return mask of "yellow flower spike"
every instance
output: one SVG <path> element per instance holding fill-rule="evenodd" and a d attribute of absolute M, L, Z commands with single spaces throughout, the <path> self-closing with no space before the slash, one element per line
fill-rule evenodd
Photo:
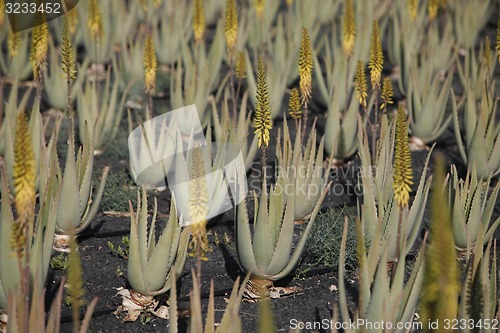
<path fill-rule="evenodd" d="M 24 112 L 20 112 L 17 117 L 14 150 L 14 166 L 13 170 L 14 198 L 16 210 L 18 218 L 12 228 L 12 248 L 20 252 L 24 245 L 28 224 L 33 221 L 36 195 L 35 187 L 36 171 L 35 156 L 33 150 L 28 121 Z"/>
<path fill-rule="evenodd" d="M 495 49 L 496 49 L 497 54 L 499 63 L 500 63 L 500 11 L 498 15 L 497 28 L 496 45 Z"/>
<path fill-rule="evenodd" d="M 380 88 L 380 84 L 383 65 L 383 60 L 382 41 L 380 35 L 379 26 L 377 21 L 373 21 L 371 41 L 370 55 L 368 67 L 370 70 L 371 84 L 373 89 L 376 88 Z"/>
<path fill-rule="evenodd" d="M 74 35 L 76 31 L 78 24 L 78 12 L 76 8 L 76 7 L 69 11 L 68 11 L 66 15 L 65 16 L 68 21 L 69 31 L 71 35 Z"/>
<path fill-rule="evenodd" d="M 198 44 L 203 39 L 205 31 L 206 26 L 204 13 L 203 0 L 195 0 L 194 2 L 193 15 L 193 28 L 195 40 Z"/>
<path fill-rule="evenodd" d="M 265 0 L 255 0 L 255 5 L 256 15 L 259 20 L 262 20 L 265 8 Z"/>
<path fill-rule="evenodd" d="M 18 54 L 21 41 L 21 33 L 19 32 L 15 32 L 14 33 L 12 29 L 9 29 L 8 39 L 7 44 L 9 55 L 12 58 L 16 56 Z"/>
<path fill-rule="evenodd" d="M 302 118 L 302 114 L 300 98 L 300 93 L 298 89 L 296 88 L 292 88 L 290 92 L 289 103 L 289 112 L 290 116 L 294 119 L 300 119 Z"/>
<path fill-rule="evenodd" d="M 418 11 L 418 7 L 419 3 L 418 0 L 408 0 L 408 9 L 412 22 L 415 22 L 416 20 L 417 15 Z"/>
<path fill-rule="evenodd" d="M 272 128 L 272 122 L 270 106 L 270 96 L 264 65 L 262 54 L 259 54 L 258 59 L 257 84 L 256 105 L 256 111 L 254 121 L 255 129 L 255 133 L 258 137 L 258 147 L 260 148 L 264 143 L 264 147 L 267 148 L 270 140 L 270 131 Z"/>
<path fill-rule="evenodd" d="M 237 39 L 238 27 L 238 21 L 237 10 L 235 0 L 227 0 L 226 4 L 225 19 L 225 32 L 226 42 L 228 50 L 229 56 L 231 58 L 235 48 Z"/>
<path fill-rule="evenodd" d="M 358 61 L 356 68 L 355 74 L 354 85 L 356 96 L 360 104 L 363 108 L 367 108 L 367 84 L 364 64 L 360 61 Z"/>
<path fill-rule="evenodd" d="M 307 109 L 308 102 L 311 97 L 312 89 L 312 75 L 313 63 L 312 52 L 308 32 L 306 28 L 303 28 L 302 34 L 302 38 L 299 55 L 299 65 L 298 69 L 299 73 L 299 82 L 301 98 L 302 105 Z"/>
<path fill-rule="evenodd" d="M 192 223 L 189 227 L 193 236 L 190 245 L 193 255 L 196 255 L 195 250 L 200 249 L 201 251 L 201 256 L 204 257 L 208 249 L 208 240 L 206 232 L 207 214 L 208 216 L 209 208 L 208 191 L 205 179 L 205 167 L 202 148 L 198 146 L 193 149 L 191 160 L 189 165 L 190 171 L 189 194 L 189 211 Z"/>
<path fill-rule="evenodd" d="M 96 42 L 100 41 L 103 33 L 102 24 L 102 19 L 97 0 L 89 0 L 89 14 L 87 24 L 88 29 L 89 29 L 92 40 Z"/>
<path fill-rule="evenodd" d="M 30 59 L 33 67 L 33 71 L 35 80 L 39 79 L 41 75 L 41 72 L 46 63 L 47 56 L 48 50 L 48 44 L 49 32 L 48 27 L 45 16 L 42 14 L 37 12 L 35 15 L 35 25 L 32 30 L 32 34 L 30 54 Z"/>
<path fill-rule="evenodd" d="M 69 18 L 66 16 L 64 16 L 63 21 L 62 40 L 61 45 L 62 65 L 62 69 L 67 79 L 76 79 L 76 72 L 75 57 L 76 59 L 75 52 L 71 39 L 71 34 L 69 24 Z"/>
<path fill-rule="evenodd" d="M 343 24 L 343 36 L 342 43 L 344 54 L 348 57 L 351 55 L 354 47 L 356 34 L 356 29 L 354 9 L 353 2 L 352 0 L 347 0 L 344 5 Z"/>
<path fill-rule="evenodd" d="M 412 163 L 408 140 L 408 126 L 405 111 L 401 102 L 398 106 L 398 110 L 396 122 L 395 152 L 394 155 L 394 182 L 393 186 L 395 190 L 394 197 L 397 203 L 401 207 L 407 207 L 409 202 L 410 197 L 411 185 L 413 184 L 412 177 Z"/>
<path fill-rule="evenodd" d="M 155 51 L 152 36 L 148 35 L 146 38 L 144 46 L 144 60 L 145 80 L 145 84 L 146 90 L 150 95 L 154 94 L 156 85 L 156 77 L 157 63 Z"/>
<path fill-rule="evenodd" d="M 393 94 L 393 90 L 392 83 L 390 77 L 385 77 L 383 81 L 382 88 L 381 97 L 383 101 L 382 106 L 381 104 L 380 108 L 383 109 L 387 108 L 388 104 L 393 104 L 393 99 L 392 101 Z"/>
<path fill-rule="evenodd" d="M 4 2 L 2 1 L 0 1 L 0 27 L 2 27 L 4 23 L 5 19 L 4 4 Z"/>
<path fill-rule="evenodd" d="M 286 3 L 288 7 L 291 7 L 293 3 L 293 0 L 286 0 Z"/>
<path fill-rule="evenodd" d="M 428 9 L 427 7 L 429 17 L 429 21 L 433 21 L 436 18 L 440 4 L 440 0 L 429 0 L 428 5 Z"/>
<path fill-rule="evenodd" d="M 236 78 L 241 79 L 245 78 L 246 76 L 246 59 L 245 52 L 243 51 L 239 51 L 237 57 L 235 69 L 235 72 Z"/>

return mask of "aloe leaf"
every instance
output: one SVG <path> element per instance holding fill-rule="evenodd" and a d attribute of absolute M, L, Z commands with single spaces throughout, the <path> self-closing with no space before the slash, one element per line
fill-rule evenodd
<path fill-rule="evenodd" d="M 348 220 L 346 215 L 340 248 L 339 258 L 339 262 L 338 271 L 339 269 L 338 282 L 339 296 L 340 302 L 339 302 L 341 317 L 344 322 L 349 322 L 351 319 L 348 308 L 347 303 L 347 296 L 345 284 L 345 265 L 346 251 L 346 247 L 348 228 Z M 351 332 L 349 329 L 347 332 Z"/>
<path fill-rule="evenodd" d="M 188 332 L 203 332 L 203 324 L 201 304 L 200 286 L 198 280 L 198 278 L 195 273 L 193 269 L 191 271 L 191 275 L 193 283 L 193 287 L 190 292 L 190 317 L 188 329 Z"/>
<path fill-rule="evenodd" d="M 323 192 L 315 207 L 314 211 L 312 212 L 310 220 L 309 220 L 306 228 L 303 232 L 298 243 L 297 243 L 293 252 L 287 264 L 283 270 L 278 274 L 272 277 L 274 280 L 278 280 L 284 277 L 289 274 L 291 270 L 295 267 L 299 259 L 313 225 L 325 196 L 326 196 L 331 185 L 331 183 L 329 183 Z"/>
<path fill-rule="evenodd" d="M 258 205 L 256 204 L 254 224 L 253 245 L 253 251 L 256 263 L 259 271 L 264 271 L 271 261 L 275 246 L 275 241 L 272 237 L 271 231 L 272 225 L 272 219 L 274 219 L 274 211 L 271 212 L 269 208 L 268 196 L 265 179 L 263 180 L 262 191 Z"/>
<path fill-rule="evenodd" d="M 81 223 L 75 231 L 78 233 L 85 229 L 91 222 L 97 213 L 104 190 L 106 181 L 109 172 L 109 168 L 110 167 L 106 166 L 103 171 L 100 183 L 99 188 L 94 199 L 93 200 L 91 205 L 89 209 L 86 213 L 82 218 Z"/>
<path fill-rule="evenodd" d="M 69 136 L 70 140 L 68 148 L 66 163 L 62 181 L 60 198 L 57 217 L 57 229 L 63 232 L 73 230 L 79 226 L 80 222 L 80 202 L 79 195 L 75 195 L 75 193 L 79 193 L 77 166 L 75 162 L 74 139 L 71 131 Z"/>
<path fill-rule="evenodd" d="M 8 194 L 9 192 L 5 172 L 2 168 L 0 172 L 2 191 L 2 199 L 0 205 L 1 212 L 0 213 L 0 261 L 2 264 L 2 268 L 0 271 L 0 278 L 2 293 L 4 296 L 8 296 L 8 293 L 20 283 L 20 274 L 19 272 L 16 253 L 12 250 L 11 243 L 12 227 L 14 223 L 14 218 L 10 200 Z M 7 309 L 7 297 L 3 298 L 0 293 L 0 308 Z"/>
<path fill-rule="evenodd" d="M 141 250 L 139 243 L 139 231 L 137 225 L 139 221 L 136 219 L 140 216 L 134 212 L 133 207 L 130 201 L 129 202 L 131 217 L 130 241 L 128 263 L 127 279 L 130 284 L 134 290 L 144 295 L 146 295 L 148 291 L 145 285 L 143 274 L 144 274 L 140 256 Z M 140 201 L 138 199 L 138 210 L 140 209 L 139 204 Z"/>
<path fill-rule="evenodd" d="M 464 163 L 467 163 L 467 157 L 464 144 L 462 138 L 460 130 L 460 125 L 459 127 L 457 108 L 456 97 L 453 90 L 451 91 L 452 97 L 452 112 L 454 125 L 456 142 L 461 156 Z"/>
<path fill-rule="evenodd" d="M 281 224 L 281 228 L 278 232 L 278 237 L 271 261 L 265 270 L 267 275 L 274 275 L 280 273 L 283 268 L 286 267 L 290 257 L 290 253 L 292 248 L 294 229 L 294 200 L 288 200 L 286 204 L 285 212 L 283 218 L 283 220 Z"/>
<path fill-rule="evenodd" d="M 247 207 L 246 200 L 244 200 L 236 207 L 235 230 L 237 239 L 238 253 L 239 260 L 241 264 L 245 270 L 257 274 L 258 270 L 252 244 L 252 240 Z"/>

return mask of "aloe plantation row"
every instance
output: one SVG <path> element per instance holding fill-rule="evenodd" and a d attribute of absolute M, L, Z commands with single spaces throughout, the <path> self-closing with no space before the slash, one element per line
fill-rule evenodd
<path fill-rule="evenodd" d="M 500 12 L 494 0 L 115 0 L 51 1 L 61 12 L 48 12 L 49 1 L 33 1 L 25 12 L 12 1 L 0 2 L 0 332 L 364 332 L 497 332 L 500 319 L 497 264 L 500 215 L 500 115 L 498 111 L 500 60 Z"/>

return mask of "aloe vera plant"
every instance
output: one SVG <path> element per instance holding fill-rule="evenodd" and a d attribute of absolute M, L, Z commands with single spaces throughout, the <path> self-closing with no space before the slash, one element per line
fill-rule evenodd
<path fill-rule="evenodd" d="M 455 135 L 459 151 L 464 163 L 471 165 L 475 165 L 478 176 L 485 178 L 500 173 L 500 124 L 495 116 L 497 112 L 497 101 L 495 97 L 493 85 L 490 89 L 484 89 L 479 106 L 476 102 L 474 92 L 471 87 L 467 88 L 464 106 L 463 115 L 465 130 L 461 133 L 458 117 L 458 109 L 456 99 L 452 91 L 453 113 L 453 118 L 455 131 Z M 461 139 L 464 131 L 465 139 Z"/>
<path fill-rule="evenodd" d="M 43 72 L 44 91 L 46 94 L 49 105 L 58 110 L 66 110 L 68 101 L 67 92 L 67 83 L 66 78 L 61 75 L 62 71 L 60 63 L 61 63 L 60 57 L 58 56 L 52 39 L 49 39 L 50 46 L 49 59 L 49 66 Z M 78 74 L 76 80 L 74 81 L 71 96 L 71 100 L 74 101 L 85 76 L 85 70 L 81 70 Z M 87 56 L 80 68 L 85 69 L 88 65 L 89 59 Z"/>
<path fill-rule="evenodd" d="M 413 202 L 407 211 L 395 202 L 393 185 L 394 169 L 392 165 L 394 141 L 393 131 L 389 131 L 388 124 L 383 125 L 383 136 L 377 154 L 375 165 L 371 164 L 368 140 L 360 120 L 358 141 L 360 146 L 359 152 L 363 169 L 360 175 L 363 192 L 363 196 L 360 213 L 361 219 L 366 230 L 366 237 L 367 243 L 375 242 L 379 236 L 383 243 L 387 242 L 391 243 L 386 249 L 389 260 L 397 259 L 398 247 L 403 253 L 408 253 L 414 244 L 421 226 L 431 184 L 432 176 L 427 178 L 427 168 L 433 148 L 429 151 Z M 402 228 L 405 232 L 404 237 L 398 237 L 398 225 L 402 208 L 404 210 L 402 217 Z M 378 236 L 376 230 L 379 224 L 383 224 L 382 233 Z"/>
<path fill-rule="evenodd" d="M 229 96 L 226 94 L 223 101 L 221 115 L 219 116 L 215 103 L 215 101 L 212 101 L 212 120 L 216 142 L 230 142 L 239 145 L 246 169 L 248 171 L 252 165 L 256 155 L 258 137 L 254 135 L 252 140 L 249 143 L 248 136 L 251 135 L 249 128 L 252 122 L 252 116 L 251 112 L 247 112 L 248 96 L 248 91 L 246 91 L 243 96 L 238 111 L 238 116 L 237 120 L 231 119 L 228 103 Z M 236 127 L 234 122 L 234 121 L 236 121 Z"/>
<path fill-rule="evenodd" d="M 410 76 L 410 66 L 413 62 L 421 45 L 421 31 L 419 27 L 423 26 L 426 14 L 425 6 L 418 6 L 415 17 L 413 21 L 407 6 L 407 2 L 397 2 L 393 9 L 394 10 L 388 30 L 388 58 L 392 64 L 399 66 L 399 77 L 398 81 L 400 91 L 405 94 Z"/>
<path fill-rule="evenodd" d="M 207 125 L 209 114 L 206 112 L 209 96 L 216 86 L 224 52 L 224 44 L 223 25 L 220 20 L 215 33 L 214 39 L 208 51 L 204 43 L 200 47 L 196 48 L 197 52 L 189 46 L 187 42 L 183 40 L 182 47 L 182 57 L 178 62 L 178 66 L 171 78 L 170 90 L 171 98 L 170 102 L 172 109 L 180 108 L 191 104 L 195 104 L 200 118 L 203 125 Z"/>
<path fill-rule="evenodd" d="M 169 218 L 165 228 L 157 242 L 155 236 L 155 228 L 157 209 L 157 204 L 155 199 L 152 220 L 148 231 L 148 214 L 147 195 L 143 186 L 142 191 L 142 196 L 138 195 L 138 203 L 137 212 L 134 212 L 132 204 L 130 202 L 131 220 L 130 245 L 127 278 L 133 290 L 141 295 L 150 296 L 157 295 L 167 292 L 182 271 L 186 257 L 190 234 L 188 229 L 181 230 L 181 226 L 179 222 L 174 200 L 172 199 Z M 179 269 L 175 275 L 170 271 L 175 264 Z"/>
<path fill-rule="evenodd" d="M 88 226 L 97 212 L 103 193 L 107 176 L 110 168 L 106 166 L 103 171 L 99 187 L 94 198 L 92 198 L 92 181 L 94 161 L 94 136 L 90 137 L 86 127 L 86 122 L 84 125 L 84 138 L 82 146 L 78 151 L 75 159 L 75 147 L 73 129 L 73 119 L 70 117 L 69 124 L 68 140 L 69 138 L 68 151 L 64 171 L 62 173 L 58 163 L 54 163 L 55 166 L 51 168 L 51 177 L 57 177 L 58 186 L 60 186 L 60 196 L 58 201 L 57 220 L 56 226 L 58 233 L 64 233 L 73 232 L 77 235 Z"/>
<path fill-rule="evenodd" d="M 449 199 L 452 215 L 452 221 L 455 244 L 456 248 L 460 251 L 467 251 L 467 254 L 472 250 L 479 239 L 483 239 L 484 246 L 487 243 L 497 228 L 500 222 L 500 216 L 493 222 L 492 217 L 494 208 L 500 188 L 500 183 L 496 184 L 488 199 L 487 190 L 489 187 L 491 179 L 487 178 L 484 189 L 483 186 L 485 179 L 477 177 L 475 167 L 469 168 L 467 175 L 465 179 L 459 179 L 456 167 L 452 165 L 451 174 L 452 178 L 448 186 L 449 190 Z"/>
<path fill-rule="evenodd" d="M 244 287 L 248 281 L 248 277 L 244 279 L 240 287 L 240 277 L 236 278 L 223 315 L 220 323 L 216 324 L 215 319 L 214 292 L 214 283 L 211 279 L 209 300 L 206 320 L 205 321 L 205 329 L 203 329 L 203 323 L 201 303 L 200 283 L 194 271 L 192 271 L 193 288 L 190 293 L 190 318 L 187 333 L 205 332 L 228 333 L 242 333 L 242 327 L 241 319 L 239 315 L 239 310 L 245 289 Z M 174 333 L 178 332 L 178 324 L 177 299 L 175 283 L 172 283 L 170 294 L 169 321 L 169 332 Z"/>
<path fill-rule="evenodd" d="M 293 245 L 295 200 L 294 195 L 285 191 L 282 177 L 278 175 L 278 182 L 275 186 L 271 186 L 270 192 L 268 192 L 264 174 L 260 199 L 254 191 L 255 210 L 253 234 L 250 227 L 247 205 L 245 200 L 236 207 L 235 230 L 237 242 L 237 253 L 242 269 L 251 274 L 251 279 L 258 284 L 263 280 L 268 286 L 271 281 L 276 281 L 288 275 L 295 266 L 298 261 L 328 188 L 324 190 L 313 211 L 307 225 L 295 247 Z"/>
<path fill-rule="evenodd" d="M 491 238 L 485 250 L 483 250 L 483 241 L 477 243 L 476 247 L 475 255 L 471 257 L 467 265 L 465 276 L 462 286 L 461 297 L 458 312 L 458 319 L 463 320 L 484 323 L 483 327 L 477 327 L 479 331 L 486 333 L 497 331 L 491 324 L 494 320 L 499 318 L 497 285 L 498 279 L 496 247 L 495 241 L 493 248 Z M 469 327 L 467 327 L 462 331 L 467 333 L 475 331 Z"/>
<path fill-rule="evenodd" d="M 45 307 L 45 290 L 36 284 L 29 295 L 25 295 L 19 291 L 11 295 L 12 296 L 9 300 L 9 318 L 6 329 L 7 332 L 16 333 L 25 332 L 56 333 L 60 332 L 61 311 L 63 296 L 63 283 L 61 283 L 56 294 L 46 318 Z M 82 333 L 87 332 L 92 317 L 91 317 L 97 302 L 97 297 L 91 303 L 87 309 L 82 324 L 77 332 Z M 29 297 L 31 300 L 29 309 L 26 309 L 24 302 L 26 297 Z M 27 328 L 22 320 L 27 317 L 30 318 Z"/>
<path fill-rule="evenodd" d="M 121 45 L 130 34 L 133 27 L 136 23 L 136 19 L 138 2 L 133 2 L 129 4 L 123 0 L 119 0 L 108 2 L 98 2 L 97 7 L 97 12 L 100 17 L 101 29 L 99 39 L 95 40 L 90 30 L 87 26 L 89 22 L 89 9 L 87 4 L 82 6 L 77 6 L 79 17 L 79 21 L 82 29 L 78 29 L 82 34 L 83 45 L 86 51 L 87 56 L 89 56 L 92 62 L 101 64 L 111 60 L 112 54 L 116 45 Z M 94 19 L 92 16 L 90 19 Z"/>
<path fill-rule="evenodd" d="M 485 82 L 491 84 L 494 75 L 496 62 L 495 57 L 488 57 L 487 54 L 492 52 L 486 42 L 481 41 L 478 53 L 475 49 L 468 50 L 463 57 L 463 61 L 457 60 L 456 63 L 460 80 L 464 89 L 473 89 L 475 100 L 481 100 L 485 86 Z"/>
<path fill-rule="evenodd" d="M 359 102 L 354 93 L 350 98 L 348 106 L 345 110 L 341 108 L 343 102 L 339 100 L 341 93 L 334 92 L 332 100 L 329 104 L 328 109 L 327 121 L 325 127 L 325 148 L 328 153 L 332 155 L 335 159 L 344 160 L 352 156 L 358 148 L 358 142 L 356 138 L 357 132 L 357 125 L 359 105 Z"/>
<path fill-rule="evenodd" d="M 40 207 L 36 219 L 36 223 L 30 225 L 27 236 L 30 241 L 30 255 L 29 270 L 33 286 L 41 289 L 45 283 L 51 257 L 56 225 L 57 203 L 58 195 L 53 195 L 52 189 L 58 190 L 54 178 L 50 178 L 46 191 L 43 191 L 40 197 Z M 8 295 L 20 286 L 21 282 L 21 274 L 19 270 L 19 264 L 16 250 L 11 246 L 12 242 L 12 229 L 15 222 L 10 200 L 9 199 L 9 192 L 5 170 L 2 169 L 0 173 L 2 192 L 2 197 L 0 211 L 0 309 L 7 309 L 8 303 Z"/>
<path fill-rule="evenodd" d="M 111 79 L 111 70 L 108 68 L 104 87 L 101 87 L 102 91 L 98 91 L 98 85 L 88 76 L 85 83 L 79 90 L 77 101 L 77 113 L 79 124 L 96 124 L 93 130 L 93 135 L 91 127 L 79 131 L 80 142 L 84 142 L 86 135 L 95 137 L 93 145 L 94 153 L 98 154 L 103 152 L 106 147 L 115 137 L 123 114 L 126 99 L 132 82 L 129 83 L 124 91 L 120 100 L 118 95 L 121 82 L 119 78 L 115 78 L 113 83 Z"/>
<path fill-rule="evenodd" d="M 23 32 L 12 33 L 19 35 L 20 41 L 17 51 L 15 55 L 10 55 L 4 52 L 0 52 L 0 68 L 4 76 L 14 79 L 19 80 L 26 80 L 32 73 L 32 66 L 30 66 L 30 54 L 29 50 L 30 44 L 30 34 L 25 31 Z"/>
<path fill-rule="evenodd" d="M 144 75 L 144 37 L 140 38 L 138 37 L 134 42 L 130 41 L 124 42 L 122 43 L 120 52 L 112 58 L 113 60 L 115 71 L 121 73 L 119 77 L 121 81 L 121 89 L 125 90 L 130 82 L 137 82 L 142 83 L 142 79 Z M 143 83 L 136 86 L 135 92 L 142 93 L 144 89 Z"/>
<path fill-rule="evenodd" d="M 154 36 L 154 43 L 157 47 L 155 49 L 159 63 L 164 64 L 171 64 L 179 57 L 183 41 L 190 39 L 192 34 L 192 10 L 190 10 L 189 6 L 176 6 L 176 3 L 172 1 L 166 1 L 160 10 L 161 15 L 164 19 L 160 20 L 158 29 L 155 29 Z"/>
<path fill-rule="evenodd" d="M 323 156 L 324 144 L 324 137 L 320 140 L 320 145 L 316 148 L 316 132 L 314 124 L 304 149 L 302 149 L 302 143 L 301 126 L 299 126 L 293 145 L 291 140 L 288 126 L 285 118 L 283 126 L 283 146 L 282 148 L 279 134 L 276 148 L 277 160 L 277 168 L 284 180 L 285 184 L 284 191 L 290 191 L 294 193 L 294 216 L 295 220 L 303 220 L 309 218 L 318 202 L 322 196 L 324 190 L 328 185 L 328 179 L 332 161 L 330 160 L 328 166 L 324 166 Z"/>
<path fill-rule="evenodd" d="M 420 71 L 413 67 L 410 71 L 410 81 L 408 89 L 408 111 L 410 115 L 410 128 L 412 135 L 422 141 L 426 144 L 437 140 L 448 127 L 452 120 L 452 116 L 445 117 L 453 75 L 453 71 L 449 72 L 443 84 L 439 83 L 439 78 L 437 75 L 432 78 L 428 77 L 425 84 L 419 84 L 417 81 L 419 80 L 418 76 Z"/>
<path fill-rule="evenodd" d="M 414 318 L 424 275 L 423 262 L 424 255 L 422 249 L 418 255 L 408 279 L 405 280 L 406 263 L 405 254 L 401 252 L 397 265 L 392 268 L 394 271 L 391 278 L 387 270 L 388 248 L 382 246 L 377 242 L 371 243 L 367 252 L 365 245 L 362 221 L 358 220 L 357 225 L 357 248 L 359 269 L 359 285 L 358 308 L 352 318 L 347 307 L 348 302 L 345 284 L 345 263 L 348 222 L 346 217 L 340 251 L 339 268 L 339 280 L 340 311 L 343 322 L 350 322 L 360 320 L 373 323 L 386 323 L 384 332 L 408 332 L 406 327 L 398 327 L 397 323 L 411 323 Z M 344 332 L 358 332 L 348 327 Z"/>
<path fill-rule="evenodd" d="M 174 172 L 167 176 L 172 195 L 176 200 L 178 212 L 182 217 L 181 225 L 189 225 L 208 220 L 220 214 L 233 208 L 233 201 L 236 205 L 246 197 L 246 183 L 240 180 L 245 174 L 245 169 L 243 159 L 238 150 L 239 145 L 228 142 L 212 143 L 210 131 L 207 131 L 207 145 L 196 145 L 192 139 L 185 154 L 181 153 L 176 155 Z M 181 138 L 177 138 L 177 151 L 181 151 Z M 205 214 L 197 214 L 198 210 L 193 208 L 193 204 L 203 210 Z M 192 200 L 200 200 L 201 202 L 195 204 Z"/>
<path fill-rule="evenodd" d="M 469 1 L 462 0 L 454 2 L 450 2 L 449 5 L 453 13 L 455 34 L 456 34 L 458 44 L 466 49 L 473 49 L 477 36 L 488 20 L 488 18 L 492 10 L 492 2 L 489 0 L 473 0 Z"/>

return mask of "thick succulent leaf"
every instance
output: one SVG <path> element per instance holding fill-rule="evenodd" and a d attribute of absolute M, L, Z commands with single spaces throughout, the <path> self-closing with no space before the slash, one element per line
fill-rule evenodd
<path fill-rule="evenodd" d="M 81 164 L 76 166 L 79 171 L 78 177 L 79 181 L 80 207 L 81 215 L 82 217 L 85 211 L 86 211 L 89 204 L 89 199 L 91 195 L 92 183 L 93 166 L 94 158 L 94 146 L 95 130 L 96 126 L 94 126 L 94 130 L 91 139 L 88 133 L 85 134 L 84 143 L 81 156 L 80 163 Z M 87 128 L 87 124 L 85 124 L 85 128 Z"/>
<path fill-rule="evenodd" d="M 263 273 L 271 261 L 275 247 L 275 241 L 272 237 L 272 232 L 271 230 L 276 222 L 274 222 L 275 212 L 268 209 L 268 196 L 266 187 L 266 183 L 264 180 L 262 187 L 262 191 L 258 206 L 256 197 L 256 203 L 254 228 L 253 243 L 253 251 L 258 270 Z"/>
<path fill-rule="evenodd" d="M 129 241 L 130 241 L 129 249 L 128 264 L 127 275 L 127 279 L 133 289 L 141 294 L 146 295 L 148 291 L 145 286 L 144 275 L 144 267 L 141 262 L 141 249 L 139 243 L 139 238 L 138 221 L 137 219 L 139 215 L 134 212 L 133 207 L 131 202 L 129 201 L 130 210 L 131 216 L 131 225 Z M 140 208 L 140 200 L 138 197 L 138 211 Z"/>
<path fill-rule="evenodd" d="M 68 150 L 64 172 L 61 180 L 62 184 L 57 217 L 57 228 L 59 231 L 68 232 L 78 227 L 80 223 L 80 218 L 83 213 L 80 209 L 79 189 L 77 169 L 77 166 L 75 162 L 74 139 L 72 130 L 70 129 Z"/>
<path fill-rule="evenodd" d="M 294 202 L 293 197 L 291 200 L 287 200 L 285 211 L 279 232 L 277 241 L 275 249 L 274 248 L 272 259 L 268 266 L 265 270 L 265 274 L 271 276 L 280 273 L 287 264 L 289 260 L 292 247 L 294 230 Z"/>
<path fill-rule="evenodd" d="M 146 283 L 149 290 L 154 293 L 163 288 L 164 288 L 166 279 L 173 265 L 179 244 L 180 226 L 177 219 L 170 218 L 162 234 L 159 239 L 157 244 L 148 260 L 144 271 Z M 171 214 L 176 214 L 171 211 Z"/>
<path fill-rule="evenodd" d="M 359 312 L 363 314 L 367 311 L 370 298 L 371 294 L 370 288 L 372 277 L 368 275 L 368 267 L 366 255 L 366 249 L 363 220 L 357 218 L 356 225 L 356 245 L 357 257 L 359 268 L 359 285 L 358 308 Z"/>
<path fill-rule="evenodd" d="M 98 210 L 104 191 L 106 180 L 109 172 L 109 168 L 110 167 L 106 166 L 103 171 L 99 187 L 95 197 L 82 218 L 79 226 L 75 232 L 78 233 L 85 229 L 89 225 L 96 214 Z M 90 195 L 91 189 L 89 193 Z"/>
<path fill-rule="evenodd" d="M 252 244 L 252 236 L 250 228 L 247 205 L 246 200 L 244 200 L 236 207 L 235 230 L 237 241 L 237 251 L 239 260 L 242 267 L 245 271 L 250 272 L 254 274 L 258 272 L 256 261 Z"/>
<path fill-rule="evenodd" d="M 285 268 L 277 275 L 273 276 L 273 280 L 278 280 L 288 275 L 295 266 L 300 258 L 301 254 L 313 225 L 318 213 L 322 203 L 330 187 L 331 183 L 330 182 L 323 192 L 321 197 L 318 201 L 309 221 L 306 228 L 303 232 L 299 240 L 294 249 L 293 253 L 290 258 Z"/>
<path fill-rule="evenodd" d="M 2 269 L 0 271 L 0 281 L 2 290 L 0 294 L 0 308 L 7 309 L 7 299 L 8 293 L 20 284 L 20 277 L 16 253 L 12 250 L 11 241 L 12 227 L 14 223 L 14 219 L 11 204 L 8 198 L 9 193 L 5 171 L 2 169 L 0 172 L 2 191 L 2 199 L 0 205 L 0 261 L 2 265 Z"/>
<path fill-rule="evenodd" d="M 464 163 L 467 163 L 467 156 L 465 147 L 464 142 L 463 142 L 458 119 L 458 115 L 456 97 L 453 90 L 451 91 L 452 97 L 452 111 L 455 134 L 455 137 L 460 154 Z"/>
<path fill-rule="evenodd" d="M 346 248 L 348 228 L 348 220 L 347 215 L 345 219 L 340 249 L 339 258 L 339 264 L 338 269 L 339 273 L 338 278 L 338 284 L 340 304 L 340 311 L 343 322 L 349 322 L 351 319 L 348 308 L 347 295 L 345 284 L 345 268 Z"/>
<path fill-rule="evenodd" d="M 390 295 L 390 292 L 387 268 L 386 263 L 388 258 L 386 252 L 384 252 L 379 263 L 373 283 L 371 297 L 366 314 L 360 313 L 361 317 L 366 319 L 371 322 L 381 322 L 384 317 L 383 309 L 387 308 L 391 305 L 387 303 L 387 301 Z"/>
<path fill-rule="evenodd" d="M 193 269 L 191 271 L 191 275 L 193 283 L 193 287 L 190 292 L 190 312 L 189 321 L 188 332 L 203 332 L 203 322 L 201 305 L 201 301 L 200 286 L 198 280 L 198 278 L 195 273 Z"/>
<path fill-rule="evenodd" d="M 233 332 L 238 333 L 242 331 L 241 326 L 241 320 L 239 314 L 239 310 L 243 295 L 245 291 L 245 287 L 249 279 L 248 273 L 241 285 L 241 287 L 239 283 L 240 277 L 237 278 L 233 286 L 231 294 L 227 303 L 227 306 L 220 323 L 216 331 L 222 333 L 227 332 Z"/>
<path fill-rule="evenodd" d="M 214 305 L 214 285 L 213 278 L 210 282 L 210 289 L 208 305 L 207 309 L 207 313 L 205 323 L 205 328 L 204 333 L 214 333 L 215 329 L 215 325 L 214 312 L 215 312 Z"/>
<path fill-rule="evenodd" d="M 177 296 L 176 283 L 175 279 L 171 281 L 170 291 L 169 306 L 169 326 L 168 324 L 169 329 L 168 333 L 178 333 L 178 324 L 177 301 Z M 176 275 L 177 270 L 175 266 L 175 264 L 172 268 L 172 275 Z"/>
<path fill-rule="evenodd" d="M 423 281 L 424 273 L 423 264 L 424 252 L 423 247 L 419 254 L 415 263 L 410 277 L 406 283 L 404 290 L 400 307 L 401 314 L 399 320 L 401 322 L 409 322 L 414 319 L 414 314 L 417 308 L 417 305 Z"/>

